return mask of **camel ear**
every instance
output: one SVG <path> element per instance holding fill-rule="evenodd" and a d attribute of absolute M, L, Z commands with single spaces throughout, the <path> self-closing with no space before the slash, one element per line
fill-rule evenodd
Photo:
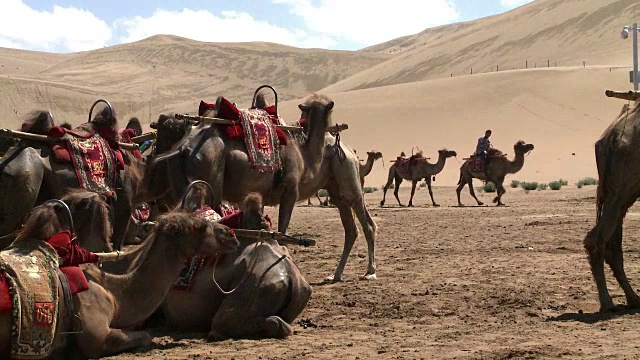
<path fill-rule="evenodd" d="M 308 106 L 304 104 L 299 104 L 298 106 L 301 111 L 306 112 L 308 110 Z"/>
<path fill-rule="evenodd" d="M 331 101 L 327 104 L 326 110 L 327 108 L 327 111 L 332 110 L 334 106 L 334 103 L 335 102 Z"/>
<path fill-rule="evenodd" d="M 158 129 L 158 123 L 156 122 L 152 122 L 150 125 L 151 128 L 154 129 Z"/>

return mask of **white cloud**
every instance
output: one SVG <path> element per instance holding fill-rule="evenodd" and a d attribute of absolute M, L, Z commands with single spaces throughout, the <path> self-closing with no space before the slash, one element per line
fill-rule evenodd
<path fill-rule="evenodd" d="M 37 11 L 27 5 L 21 0 L 0 0 L 0 43 L 10 45 L 17 48 L 64 52 L 89 50 L 105 46 L 112 36 L 111 28 L 102 20 L 98 18 L 91 12 L 73 7 L 54 6 L 52 11 Z"/>
<path fill-rule="evenodd" d="M 503 7 L 508 8 L 510 9 L 515 8 L 528 3 L 532 2 L 534 0 L 501 0 L 501 3 Z"/>
<path fill-rule="evenodd" d="M 335 38 L 339 38 L 366 46 L 373 45 L 399 37 L 420 32 L 427 28 L 452 22 L 460 16 L 451 0 L 396 0 L 388 2 L 365 0 L 271 0 L 275 4 L 291 5 L 290 12 L 295 15 L 302 17 L 308 30 L 312 32 Z"/>
<path fill-rule="evenodd" d="M 273 42 L 287 45 L 303 47 L 320 47 L 325 48 L 335 45 L 335 41 L 327 36 L 310 34 L 305 31 L 293 31 L 255 19 L 249 13 L 232 11 L 223 11 L 219 16 L 205 10 L 198 10 L 184 9 L 180 11 L 171 11 L 158 9 L 149 17 L 137 16 L 133 18 L 117 21 L 116 26 L 122 29 L 126 35 L 121 38 L 122 42 L 131 42 L 140 40 L 156 34 L 167 34 L 179 36 L 201 41 L 214 42 L 241 42 L 260 41 Z"/>

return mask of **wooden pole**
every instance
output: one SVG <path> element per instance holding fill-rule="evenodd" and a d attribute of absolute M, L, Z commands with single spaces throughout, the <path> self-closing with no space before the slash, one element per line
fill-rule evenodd
<path fill-rule="evenodd" d="M 315 240 L 309 239 L 298 238 L 290 236 L 277 232 L 262 230 L 255 230 L 237 229 L 233 229 L 237 237 L 251 238 L 255 239 L 274 240 L 278 241 L 280 243 L 298 245 L 307 247 L 308 246 L 313 246 L 316 244 Z"/>
<path fill-rule="evenodd" d="M 35 134 L 24 132 L 8 129 L 0 129 L 0 136 L 28 140 L 44 142 L 53 143 L 61 143 L 64 141 L 62 138 L 58 138 L 50 137 L 45 135 Z M 120 141 L 119 145 L 122 149 L 129 150 L 134 150 L 138 149 L 138 144 L 122 143 Z"/>
<path fill-rule="evenodd" d="M 620 92 L 610 90 L 606 90 L 604 94 L 608 97 L 616 98 L 631 101 L 638 101 L 640 98 L 640 91 L 636 91 Z"/>
<path fill-rule="evenodd" d="M 209 117 L 195 116 L 184 114 L 175 114 L 175 119 L 185 119 L 212 124 L 221 125 L 232 125 L 238 123 L 231 120 L 216 118 Z M 329 132 L 343 131 L 348 129 L 348 124 L 336 124 L 328 127 L 326 131 Z M 276 127 L 285 130 L 289 131 L 300 132 L 303 130 L 302 127 L 296 126 L 292 126 L 276 125 Z"/>

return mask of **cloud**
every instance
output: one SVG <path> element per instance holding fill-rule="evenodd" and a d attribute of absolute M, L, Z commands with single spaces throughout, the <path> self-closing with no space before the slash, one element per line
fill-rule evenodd
<path fill-rule="evenodd" d="M 501 5 L 506 8 L 510 9 L 515 8 L 528 3 L 532 2 L 534 0 L 501 0 Z"/>
<path fill-rule="evenodd" d="M 21 0 L 0 0 L 0 44 L 5 44 L 17 48 L 49 51 L 70 52 L 89 50 L 105 46 L 112 37 L 112 30 L 104 21 L 95 16 L 92 12 L 72 7 L 54 6 L 52 11 L 37 11 L 27 5 Z"/>
<path fill-rule="evenodd" d="M 204 10 L 198 10 L 184 9 L 180 11 L 173 11 L 158 9 L 149 17 L 136 16 L 136 17 L 117 21 L 115 26 L 126 34 L 121 38 L 121 42 L 131 42 L 140 40 L 156 34 L 169 34 L 207 42 L 241 42 L 260 41 L 273 42 L 292 46 L 305 47 L 319 47 L 324 48 L 334 46 L 336 41 L 327 36 L 310 34 L 304 30 L 294 31 L 262 21 L 256 19 L 251 15 L 245 12 L 229 11 L 223 11 L 220 15 Z"/>
<path fill-rule="evenodd" d="M 427 28 L 452 22 L 460 17 L 452 1 L 446 0 L 398 0 L 387 2 L 364 0 L 271 0 L 275 4 L 290 5 L 290 13 L 302 17 L 308 31 L 333 38 L 352 42 L 365 46 L 373 45 L 399 37 L 420 32 Z"/>

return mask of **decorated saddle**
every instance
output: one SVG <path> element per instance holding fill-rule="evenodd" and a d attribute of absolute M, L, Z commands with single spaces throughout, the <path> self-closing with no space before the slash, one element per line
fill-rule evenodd
<path fill-rule="evenodd" d="M 124 160 L 120 149 L 113 150 L 105 138 L 95 133 L 82 134 L 60 127 L 54 127 L 49 131 L 48 136 L 63 139 L 63 145 L 56 144 L 52 146 L 54 161 L 62 163 L 72 163 L 78 180 L 81 187 L 89 191 L 110 197 L 115 197 L 117 170 L 124 170 Z"/>
<path fill-rule="evenodd" d="M 482 157 L 476 154 L 472 154 L 469 158 L 471 162 L 472 166 L 472 171 L 477 172 L 485 172 L 485 163 Z M 490 162 L 492 159 L 504 157 L 508 156 L 501 151 L 497 149 L 492 148 L 487 151 L 487 162 Z"/>
<path fill-rule="evenodd" d="M 58 272 L 58 257 L 54 249 L 43 241 L 22 240 L 14 243 L 8 248 L 0 252 L 0 313 L 11 311 L 13 316 L 11 335 L 11 350 L 12 358 L 19 359 L 40 359 L 46 356 L 51 352 L 54 342 L 59 311 Z"/>
<path fill-rule="evenodd" d="M 275 171 L 281 168 L 279 152 L 279 146 L 287 146 L 287 136 L 281 129 L 276 128 L 276 125 L 284 125 L 281 117 L 275 114 L 275 106 L 271 106 L 264 109 L 239 109 L 227 99 L 219 97 L 215 105 L 201 101 L 199 108 L 199 116 L 203 116 L 210 110 L 215 110 L 218 118 L 234 121 L 232 125 L 225 125 L 226 134 L 230 140 L 239 140 L 244 139 L 247 149 L 252 169 L 260 171 Z"/>
<path fill-rule="evenodd" d="M 412 167 L 413 167 L 417 164 L 419 159 L 423 159 L 424 157 L 421 152 L 413 155 L 412 155 L 408 158 L 405 157 L 404 153 L 402 153 L 401 156 L 397 157 L 395 163 L 396 167 L 404 171 L 410 171 Z"/>

